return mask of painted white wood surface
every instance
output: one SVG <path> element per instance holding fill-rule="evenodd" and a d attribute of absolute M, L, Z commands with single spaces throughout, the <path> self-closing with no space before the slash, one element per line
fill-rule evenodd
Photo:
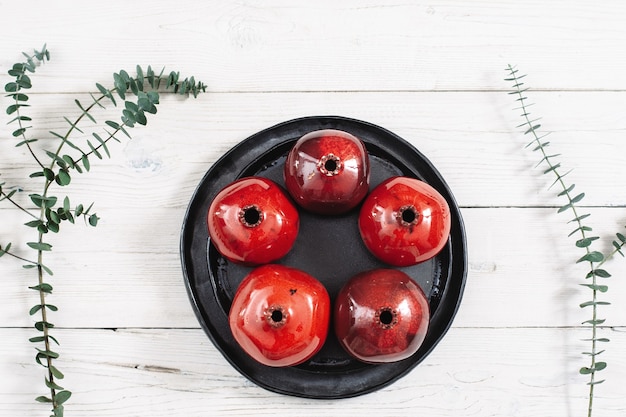
<path fill-rule="evenodd" d="M 133 141 L 112 147 L 113 158 L 94 165 L 91 175 L 76 178 L 70 190 L 73 201 L 95 202 L 102 223 L 95 229 L 75 225 L 53 239 L 54 301 L 61 309 L 54 316 L 66 386 L 75 393 L 67 406 L 67 415 L 100 416 L 316 415 L 537 416 L 585 416 L 585 378 L 577 374 L 590 333 L 579 324 L 590 317 L 577 306 L 589 296 L 580 284 L 586 271 L 572 264 L 580 255 L 564 216 L 557 214 L 555 192 L 546 190 L 551 180 L 533 168 L 537 157 L 523 147 L 526 140 L 515 128 L 519 122 L 503 71 L 510 62 L 526 72 L 533 106 L 565 167 L 575 169 L 569 176 L 586 195 L 590 224 L 603 239 L 598 248 L 608 248 L 613 234 L 626 224 L 626 181 L 623 176 L 626 90 L 626 4 L 616 0 L 594 4 L 583 1 L 483 1 L 385 2 L 380 0 L 332 2 L 252 1 L 115 2 L 93 5 L 78 1 L 1 3 L 0 75 L 21 57 L 19 53 L 47 42 L 53 59 L 33 77 L 30 114 L 42 148 L 50 144 L 48 131 L 63 129 L 63 116 L 75 115 L 74 98 L 87 99 L 96 82 L 108 84 L 112 72 L 139 64 L 178 70 L 207 82 L 210 91 L 193 101 L 164 96 L 158 113 L 146 126 L 133 131 Z M 247 136 L 279 122 L 300 116 L 329 114 L 353 117 L 378 124 L 409 140 L 433 162 L 447 180 L 461 206 L 468 234 L 469 268 L 465 296 L 453 327 L 435 351 L 407 377 L 376 393 L 342 401 L 311 401 L 273 394 L 255 386 L 230 367 L 200 329 L 185 292 L 178 253 L 179 233 L 187 204 L 202 175 L 220 155 Z M 43 392 L 43 370 L 34 364 L 34 351 L 27 339 L 35 334 L 28 312 L 36 294 L 26 288 L 36 279 L 17 260 L 0 258 L 0 397 L 0 416 L 46 416 L 47 409 L 32 400 Z M 601 374 L 608 380 L 597 388 L 596 416 L 624 416 L 625 408 L 626 261 L 616 259 L 606 266 L 613 273 L 602 314 L 607 320 L 601 335 L 611 338 L 604 356 L 610 366 Z M 0 124 L 0 179 L 30 191 L 30 159 L 10 138 L 10 127 Z M 28 217 L 0 204 L 0 243 L 10 239 L 19 253 L 32 237 L 21 225 Z M 27 17 L 17 18 L 16 6 L 29 12 Z"/>

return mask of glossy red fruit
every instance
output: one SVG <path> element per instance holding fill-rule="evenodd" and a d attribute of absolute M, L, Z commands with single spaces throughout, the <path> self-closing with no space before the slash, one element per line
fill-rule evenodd
<path fill-rule="evenodd" d="M 287 195 L 280 186 L 268 179 L 260 177 L 246 177 L 229 184 L 220 191 L 213 200 L 207 214 L 208 231 L 212 242 L 220 253 L 229 260 L 238 263 L 253 265 L 268 263 L 276 260 L 287 254 L 295 242 L 299 228 L 299 213 Z"/>
<path fill-rule="evenodd" d="M 285 186 L 297 204 L 310 211 L 322 214 L 340 214 L 346 212 L 355 207 L 363 200 L 369 190 L 370 165 L 369 156 L 362 141 L 353 135 L 343 131 L 328 129 L 311 132 L 303 136 L 297 141 L 288 154 L 284 168 Z"/>
<path fill-rule="evenodd" d="M 268 366 L 279 367 L 296 365 L 306 361 L 316 354 L 322 347 L 327 337 L 331 306 L 329 296 L 324 286 L 312 276 L 300 270 L 276 264 L 271 264 L 256 268 L 242 281 L 233 300 L 229 315 L 229 323 L 233 336 L 246 353 L 259 362 Z"/>
<path fill-rule="evenodd" d="M 338 295 L 335 305 L 334 325 L 336 334 L 341 344 L 348 353 L 359 360 L 370 363 L 388 363 L 405 359 L 416 353 L 423 342 L 427 332 L 430 316 L 428 301 L 421 288 L 404 272 L 392 269 L 378 269 L 358 274 L 347 282 Z"/>
<path fill-rule="evenodd" d="M 394 266 L 409 266 L 426 260 L 439 253 L 448 240 L 451 224 L 450 209 L 444 197 L 430 185 L 417 179 L 405 177 L 392 177 L 377 186 L 368 196 L 362 206 L 359 216 L 359 230 L 366 247 L 380 260 Z"/>

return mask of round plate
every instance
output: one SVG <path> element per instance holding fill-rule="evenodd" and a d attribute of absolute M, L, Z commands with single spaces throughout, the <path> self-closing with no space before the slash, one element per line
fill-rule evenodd
<path fill-rule="evenodd" d="M 409 143 L 391 132 L 369 123 L 348 118 L 327 116 L 301 118 L 282 123 L 257 133 L 235 146 L 212 165 L 199 184 L 191 200 L 183 223 L 181 239 L 181 257 L 186 286 L 197 318 L 211 340 L 229 362 L 243 375 L 260 386 L 272 391 L 295 396 L 325 399 L 350 397 L 374 391 L 389 384 L 406 374 L 428 355 L 448 330 L 460 304 L 466 276 L 466 239 L 460 211 L 445 181 L 429 161 Z M 294 367 L 273 368 L 257 363 L 241 349 L 232 336 L 228 323 L 228 311 L 238 285 L 252 268 L 234 264 L 225 260 L 209 241 L 206 220 L 207 210 L 214 196 L 225 186 L 238 178 L 256 175 L 269 178 L 283 186 L 283 165 L 288 152 L 298 138 L 309 132 L 321 129 L 335 129 L 347 131 L 358 137 L 365 143 L 371 162 L 371 189 L 388 177 L 400 175 L 418 178 L 430 184 L 444 196 L 450 206 L 452 217 L 451 235 L 446 246 L 436 257 L 414 266 L 401 268 L 419 283 L 430 299 L 431 319 L 426 337 L 418 352 L 408 359 L 390 364 L 375 365 L 362 363 L 350 357 L 342 348 L 331 330 L 321 351 L 308 362 Z M 298 237 L 292 251 L 278 262 L 304 270 L 322 282 L 333 300 L 345 282 L 356 273 L 366 270 L 389 267 L 372 256 L 361 241 L 357 225 L 358 213 L 357 209 L 340 216 L 322 216 L 300 210 L 300 228 Z"/>

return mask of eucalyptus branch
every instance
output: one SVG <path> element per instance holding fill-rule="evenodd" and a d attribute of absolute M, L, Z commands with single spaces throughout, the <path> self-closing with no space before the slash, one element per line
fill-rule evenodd
<path fill-rule="evenodd" d="M 20 108 L 29 106 L 24 102 L 28 101 L 28 97 L 20 91 L 26 89 L 30 89 L 32 85 L 29 77 L 26 72 L 34 73 L 38 64 L 42 64 L 51 58 L 45 44 L 40 52 L 36 50 L 30 55 L 23 53 L 27 62 L 18 63 L 14 64 L 11 70 L 7 73 L 15 78 L 15 81 L 5 85 L 5 90 L 14 101 L 14 104 L 7 108 L 7 115 L 15 114 L 15 117 L 8 124 L 18 122 L 18 128 L 11 133 L 15 137 L 21 137 L 23 140 L 16 146 L 26 145 L 31 155 L 39 166 L 43 168 L 43 164 L 38 158 L 31 147 L 31 143 L 36 141 L 36 139 L 27 139 L 26 132 L 31 126 L 24 126 L 22 122 L 33 120 L 29 117 L 21 114 Z"/>
<path fill-rule="evenodd" d="M 590 249 L 594 243 L 600 237 L 587 235 L 593 230 L 583 222 L 590 214 L 579 214 L 577 204 L 585 197 L 584 193 L 573 194 L 575 184 L 567 184 L 564 178 L 569 172 L 561 175 L 561 164 L 555 161 L 561 154 L 549 154 L 547 149 L 550 142 L 543 140 L 547 134 L 542 135 L 538 133 L 541 126 L 536 119 L 532 119 L 528 110 L 527 98 L 524 94 L 529 89 L 523 87 L 522 79 L 525 75 L 518 75 L 518 69 L 509 65 L 507 69 L 508 76 L 505 80 L 513 83 L 513 91 L 508 93 L 516 96 L 520 106 L 515 109 L 522 111 L 521 116 L 524 122 L 516 128 L 524 128 L 524 135 L 532 135 L 532 140 L 526 147 L 534 146 L 533 151 L 538 151 L 542 157 L 537 165 L 546 165 L 543 174 L 553 174 L 556 178 L 551 187 L 555 185 L 559 185 L 560 191 L 556 196 L 565 198 L 568 202 L 557 209 L 559 213 L 571 211 L 574 218 L 567 223 L 573 223 L 577 226 L 567 237 L 577 234 L 581 237 L 575 242 L 576 247 L 583 249 L 586 253 L 575 262 L 589 264 L 589 271 L 584 279 L 591 279 L 590 283 L 579 284 L 591 290 L 591 300 L 580 304 L 580 308 L 586 308 L 591 307 L 591 318 L 581 323 L 591 329 L 591 337 L 584 340 L 591 343 L 591 351 L 582 353 L 589 357 L 590 364 L 579 369 L 580 374 L 588 375 L 589 379 L 588 385 L 589 389 L 587 413 L 588 417 L 592 417 L 595 386 L 605 381 L 596 379 L 596 373 L 606 369 L 607 363 L 596 359 L 605 351 L 598 349 L 599 344 L 608 342 L 609 338 L 598 338 L 598 329 L 606 320 L 598 318 L 598 306 L 609 305 L 607 301 L 599 301 L 599 293 L 604 293 L 608 291 L 608 286 L 599 283 L 599 279 L 607 278 L 611 276 L 606 270 L 601 268 L 608 259 L 619 253 L 623 256 L 622 249 L 626 243 L 626 237 L 620 233 L 616 233 L 617 240 L 613 241 L 614 250 L 606 255 L 599 251 Z"/>
<path fill-rule="evenodd" d="M 38 167 L 29 177 L 44 179 L 41 194 L 31 193 L 29 197 L 35 208 L 39 208 L 39 216 L 35 215 L 11 198 L 15 192 L 3 193 L 0 183 L 0 201 L 6 199 L 19 209 L 27 213 L 35 219 L 24 224 L 28 227 L 35 228 L 37 232 L 37 241 L 27 242 L 27 246 L 36 252 L 37 261 L 32 261 L 9 252 L 11 243 L 0 249 L 0 256 L 7 254 L 23 261 L 25 269 L 37 269 L 37 284 L 28 288 L 38 292 L 40 302 L 30 309 L 30 315 L 40 315 L 34 326 L 41 334 L 29 340 L 39 345 L 35 358 L 36 362 L 46 368 L 45 384 L 51 394 L 37 397 L 36 401 L 51 404 L 53 417 L 63 417 L 65 402 L 71 397 L 71 392 L 59 385 L 58 381 L 63 379 L 64 375 L 53 363 L 60 355 L 51 348 L 59 343 L 50 333 L 54 325 L 49 319 L 49 312 L 58 311 L 57 307 L 47 302 L 47 296 L 52 294 L 53 286 L 44 279 L 46 275 L 52 276 L 54 272 L 43 263 L 44 253 L 52 251 L 52 246 L 44 240 L 47 233 L 58 233 L 63 222 L 74 223 L 76 218 L 83 217 L 86 223 L 95 227 L 100 217 L 91 212 L 93 203 L 88 206 L 81 204 L 72 205 L 68 196 L 64 197 L 61 204 L 58 197 L 50 193 L 54 186 L 65 187 L 71 183 L 71 171 L 82 173 L 90 170 L 92 156 L 103 159 L 102 151 L 110 158 L 108 143 L 112 140 L 120 142 L 118 136 L 121 132 L 130 139 L 127 129 L 148 123 L 146 113 L 155 114 L 159 103 L 158 90 L 163 82 L 166 89 L 185 96 L 191 95 L 195 97 L 206 90 L 206 86 L 192 77 L 181 80 L 177 71 L 164 76 L 162 71 L 157 76 L 149 66 L 145 72 L 138 65 L 136 77 L 131 77 L 123 70 L 113 75 L 114 88 L 108 89 L 96 83 L 100 96 L 91 95 L 92 101 L 87 107 L 74 100 L 81 113 L 72 121 L 65 117 L 69 127 L 64 134 L 49 132 L 60 141 L 55 151 L 44 151 L 50 159 L 48 167 L 35 155 L 29 144 L 37 140 L 27 137 L 29 127 L 21 123 L 32 119 L 19 113 L 19 108 L 27 106 L 28 96 L 20 91 L 31 87 L 31 82 L 25 71 L 34 72 L 37 63 L 49 59 L 49 52 L 44 48 L 42 52 L 36 51 L 32 57 L 27 55 L 27 63 L 15 64 L 9 74 L 16 77 L 16 81 L 6 85 L 5 90 L 16 102 L 7 108 L 7 114 L 17 114 L 9 123 L 19 123 L 12 136 L 23 139 L 15 146 L 27 145 Z M 117 107 L 116 96 L 125 102 L 120 122 L 106 120 L 104 133 L 91 132 L 94 139 L 82 139 L 86 144 L 79 144 L 70 139 L 75 132 L 85 133 L 77 126 L 86 120 L 98 124 L 92 112 L 97 108 L 105 108 L 103 103 L 107 100 Z M 79 153 L 77 157 L 62 153 L 66 145 Z M 130 100 L 131 95 L 135 97 L 135 101 Z"/>

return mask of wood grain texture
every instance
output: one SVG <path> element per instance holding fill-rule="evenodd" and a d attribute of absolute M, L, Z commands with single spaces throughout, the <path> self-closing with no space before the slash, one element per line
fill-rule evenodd
<path fill-rule="evenodd" d="M 529 417 L 533 416 L 574 415 L 585 406 L 584 379 L 575 371 L 581 364 L 579 340 L 586 334 L 578 329 L 455 329 L 451 330 L 435 351 L 406 376 L 384 389 L 368 395 L 342 400 L 309 400 L 274 394 L 252 384 L 236 372 L 207 340 L 201 330 L 147 329 L 96 330 L 90 329 L 57 331 L 64 344 L 61 349 L 63 355 L 59 363 L 67 373 L 66 384 L 73 386 L 72 414 L 102 417 L 122 415 L 130 417 L 140 416 L 203 415 L 232 416 L 272 416 L 277 414 L 319 416 L 338 414 L 357 417 L 367 413 L 390 415 L 409 413 L 417 415 L 424 414 L 436 417 L 467 416 Z M 29 400 L 37 394 L 41 369 L 33 365 L 26 340 L 31 331 L 19 329 L 2 329 L 0 333 L 4 342 L 4 356 L 12 359 L 5 366 L 6 372 L 13 376 L 0 393 L 0 412 L 4 415 L 43 415 L 45 408 Z M 605 371 L 607 381 L 598 392 L 597 404 L 603 416 L 618 417 L 624 414 L 623 388 L 618 382 L 626 370 L 626 360 L 616 348 L 605 354 L 611 366 Z M 623 329 L 603 330 L 600 335 L 611 337 L 614 346 L 626 344 Z"/>
<path fill-rule="evenodd" d="M 49 132 L 67 128 L 62 116 L 77 117 L 74 98 L 88 104 L 96 82 L 111 86 L 111 74 L 123 68 L 132 71 L 136 64 L 180 71 L 208 83 L 208 92 L 192 101 L 162 93 L 158 114 L 143 127 L 130 131 L 134 139 L 110 146 L 112 157 L 93 164 L 91 174 L 74 177 L 68 193 L 73 202 L 92 203 L 101 219 L 97 228 L 65 225 L 62 235 L 48 237 L 54 252 L 44 259 L 54 270 L 52 302 L 61 308 L 52 317 L 61 344 L 59 366 L 66 374 L 65 385 L 75 393 L 67 405 L 66 416 L 274 416 L 381 415 L 564 417 L 586 415 L 586 379 L 578 374 L 591 332 L 581 325 L 591 314 L 577 305 L 588 300 L 589 291 L 583 287 L 586 266 L 573 264 L 584 252 L 575 247 L 568 215 L 555 213 L 563 203 L 549 187 L 553 179 L 534 167 L 539 157 L 524 147 L 529 139 L 516 126 L 521 123 L 504 69 L 510 62 L 526 73 L 532 112 L 540 121 L 569 178 L 587 196 L 581 203 L 599 240 L 593 247 L 608 252 L 615 233 L 626 226 L 626 184 L 623 176 L 626 90 L 626 3 L 616 0 L 593 4 L 583 1 L 479 1 L 389 2 L 365 0 L 301 2 L 285 1 L 108 1 L 93 5 L 74 0 L 51 3 L 41 0 L 19 3 L 29 16 L 19 19 L 13 3 L 1 2 L 0 75 L 22 58 L 20 53 L 47 43 L 53 60 L 37 70 L 26 115 L 32 116 L 37 153 L 57 145 Z M 430 159 L 447 181 L 461 207 L 468 238 L 468 278 L 462 304 L 450 331 L 429 357 L 408 375 L 383 390 L 362 397 L 336 401 L 314 401 L 273 394 L 246 380 L 225 360 L 202 331 L 186 294 L 179 256 L 180 231 L 187 205 L 202 176 L 227 150 L 255 132 L 289 119 L 314 115 L 339 115 L 375 123 L 403 137 Z M 37 278 L 13 258 L 0 258 L 0 403 L 0 415 L 15 417 L 47 416 L 48 409 L 33 400 L 44 392 L 43 369 L 34 363 L 35 351 L 27 339 L 35 334 L 28 311 L 37 297 L 28 287 Z M 625 415 L 626 262 L 618 256 L 605 266 L 613 274 L 599 315 L 606 319 L 599 336 L 611 338 L 602 359 L 610 363 L 596 392 L 595 416 L 616 417 Z M 34 169 L 25 148 L 15 148 L 10 126 L 0 123 L 0 182 L 20 190 L 15 199 L 24 205 L 41 184 L 27 177 Z M 11 241 L 17 255 L 31 256 L 25 244 L 36 237 L 23 224 L 29 216 L 0 201 L 0 245 Z M 108 119 L 118 120 L 120 108 L 99 111 L 97 125 L 83 124 L 86 137 Z M 3 74 L 1 85 L 11 80 Z"/>
<path fill-rule="evenodd" d="M 77 0 L 65 1 L 54 7 L 41 0 L 28 2 L 28 16 L 22 19 L 5 19 L 0 55 L 2 66 L 10 66 L 20 51 L 46 44 L 56 52 L 54 66 L 62 65 L 63 72 L 51 78 L 45 91 L 85 91 L 110 71 L 138 64 L 172 67 L 199 73 L 216 91 L 312 91 L 501 90 L 501 71 L 508 63 L 521 65 L 537 78 L 536 87 L 546 89 L 625 90 L 626 82 L 621 75 L 626 68 L 624 45 L 626 30 L 622 22 L 626 6 L 619 0 L 604 1 L 601 8 L 584 1 L 547 3 L 537 0 L 522 3 L 509 0 L 495 3 L 490 1 L 389 2 L 352 0 L 341 2 L 326 0 L 310 3 L 281 0 L 268 3 L 260 0 L 235 2 L 207 1 L 201 4 L 187 0 L 174 3 L 109 1 L 90 8 Z M 12 16 L 11 6 L 5 3 L 2 16 Z M 26 31 L 24 27 L 43 29 Z"/>

